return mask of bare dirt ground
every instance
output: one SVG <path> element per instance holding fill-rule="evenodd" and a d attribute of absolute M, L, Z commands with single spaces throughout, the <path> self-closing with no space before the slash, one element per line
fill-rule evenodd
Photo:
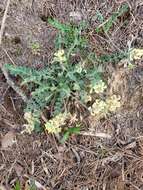
<path fill-rule="evenodd" d="M 109 139 L 96 137 L 88 135 L 79 135 L 73 136 L 63 145 L 59 144 L 54 136 L 50 135 L 33 133 L 33 135 L 19 134 L 23 123 L 23 102 L 19 96 L 10 88 L 1 71 L 0 76 L 0 138 L 2 139 L 8 132 L 16 138 L 16 142 L 10 147 L 6 149 L 0 148 L 0 177 L 1 189 L 11 189 L 16 181 L 20 181 L 22 189 L 27 189 L 26 183 L 29 179 L 33 179 L 42 185 L 41 189 L 54 190 L 143 190 L 143 60 L 140 60 L 135 63 L 136 67 L 129 71 L 121 66 L 117 66 L 116 70 L 109 64 L 105 66 L 113 81 L 113 89 L 120 92 L 124 104 L 120 111 L 103 121 L 96 123 L 93 122 L 93 128 L 98 132 L 104 132 L 112 137 Z M 102 1 L 94 0 L 12 0 L 10 6 L 3 39 L 3 48 L 0 53 L 0 60 L 1 64 L 10 63 L 17 65 L 25 65 L 39 69 L 44 66 L 48 66 L 48 62 L 53 54 L 54 42 L 56 31 L 46 22 L 47 18 L 56 18 L 62 22 L 70 22 L 70 13 L 73 11 L 80 13 L 81 20 L 85 20 L 90 23 L 89 34 L 89 38 L 92 48 L 100 54 L 114 53 L 117 50 L 126 50 L 129 44 L 133 47 L 143 47 L 143 4 L 142 0 L 133 0 L 129 1 L 115 0 L 117 1 L 108 0 Z M 99 24 L 96 18 L 96 11 L 100 10 L 106 19 L 125 2 L 129 4 L 129 11 L 121 18 L 114 25 L 108 36 L 100 36 L 94 33 L 94 28 Z M 30 44 L 37 41 L 40 45 L 40 52 L 36 55 L 31 52 Z M 6 0 L 0 0 L 0 19 L 2 19 L 6 4 Z M 126 21 L 125 25 L 122 24 Z"/>

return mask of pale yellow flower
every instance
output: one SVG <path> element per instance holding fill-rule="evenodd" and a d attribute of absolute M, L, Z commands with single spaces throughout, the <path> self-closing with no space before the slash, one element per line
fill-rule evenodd
<path fill-rule="evenodd" d="M 100 118 L 106 116 L 108 109 L 107 111 L 107 106 L 105 101 L 98 99 L 97 99 L 93 105 L 92 105 L 90 109 L 91 113 L 91 115 L 96 116 Z"/>
<path fill-rule="evenodd" d="M 56 134 L 61 132 L 61 127 L 58 125 L 53 125 L 55 124 L 51 121 L 48 121 L 45 125 L 45 127 L 48 132 L 49 133 Z"/>
<path fill-rule="evenodd" d="M 142 58 L 143 54 L 143 49 L 133 48 L 135 49 L 131 50 L 130 55 L 130 59 L 131 61 L 136 60 L 138 60 Z"/>
<path fill-rule="evenodd" d="M 135 67 L 135 65 L 131 63 L 128 64 L 128 69 L 134 69 Z"/>
<path fill-rule="evenodd" d="M 33 116 L 34 115 L 30 112 L 26 112 L 24 115 L 24 118 L 27 122 L 27 124 L 24 124 L 25 130 L 22 132 L 26 132 L 30 134 L 32 134 L 30 133 L 34 130 L 35 126 L 35 123 L 38 122 L 39 122 L 39 120 Z"/>
<path fill-rule="evenodd" d="M 90 86 L 91 90 L 90 89 L 90 93 L 96 92 L 98 94 L 105 92 L 104 91 L 107 87 L 107 85 L 105 84 L 106 83 L 101 80 L 99 81 L 93 85 Z"/>
<path fill-rule="evenodd" d="M 108 110 L 112 112 L 115 112 L 117 108 L 120 108 L 121 107 L 120 98 L 120 97 L 115 96 L 117 95 L 112 95 L 111 97 L 107 98 L 106 102 Z"/>
<path fill-rule="evenodd" d="M 66 120 L 68 115 L 64 113 L 62 114 L 61 112 L 60 114 L 49 120 L 45 125 L 45 127 L 49 134 L 50 133 L 54 133 L 52 134 L 60 133 L 61 131 L 61 126 L 65 124 L 65 120 Z"/>
<path fill-rule="evenodd" d="M 67 61 L 64 50 L 62 49 L 58 50 L 54 55 L 54 61 L 61 62 L 59 63 L 66 62 Z"/>
<path fill-rule="evenodd" d="M 32 51 L 33 54 L 36 55 L 40 55 L 40 50 L 41 48 L 39 43 L 37 42 L 33 42 L 35 43 L 32 43 L 30 47 Z"/>

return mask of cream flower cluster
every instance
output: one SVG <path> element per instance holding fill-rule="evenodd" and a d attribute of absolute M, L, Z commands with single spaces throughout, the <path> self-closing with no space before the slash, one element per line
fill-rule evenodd
<path fill-rule="evenodd" d="M 30 112 L 25 112 L 24 117 L 24 118 L 27 122 L 27 124 L 24 124 L 25 130 L 22 132 L 26 132 L 30 134 L 32 134 L 30 133 L 34 130 L 36 122 L 37 123 L 39 123 L 39 119 L 33 116 L 34 115 Z"/>
<path fill-rule="evenodd" d="M 98 99 L 97 98 L 95 102 L 89 109 L 91 113 L 91 115 L 96 116 L 99 118 L 105 117 L 106 116 L 108 112 L 114 112 L 118 109 L 116 108 L 120 108 L 121 104 L 120 102 L 120 98 L 115 95 L 112 95 L 112 96 L 108 98 L 105 101 Z"/>
<path fill-rule="evenodd" d="M 94 92 L 98 94 L 105 92 L 104 91 L 107 87 L 108 86 L 104 83 L 106 82 L 104 82 L 101 80 L 99 81 L 93 85 L 90 85 L 90 93 L 93 93 Z"/>
<path fill-rule="evenodd" d="M 49 132 L 47 133 L 53 133 L 54 134 L 62 132 L 61 131 L 61 126 L 65 124 L 65 120 L 67 119 L 68 115 L 69 114 L 61 113 L 59 114 L 53 118 L 48 121 L 45 125 L 45 129 Z"/>
<path fill-rule="evenodd" d="M 67 61 L 64 50 L 63 49 L 59 49 L 54 55 L 54 61 L 61 63 L 66 62 Z"/>

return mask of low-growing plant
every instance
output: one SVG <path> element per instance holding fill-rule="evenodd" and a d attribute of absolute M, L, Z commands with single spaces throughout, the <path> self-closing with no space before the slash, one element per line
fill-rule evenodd
<path fill-rule="evenodd" d="M 107 87 L 106 83 L 102 78 L 102 72 L 93 64 L 88 61 L 84 61 L 88 55 L 84 53 L 83 58 L 81 52 L 79 61 L 73 61 L 74 56 L 79 53 L 82 49 L 88 46 L 87 42 L 82 35 L 83 25 L 78 26 L 67 24 L 62 24 L 55 20 L 49 20 L 50 24 L 51 24 L 59 30 L 59 33 L 56 40 L 56 50 L 50 63 L 46 67 L 41 70 L 37 70 L 32 68 L 22 66 L 18 66 L 6 64 L 5 67 L 12 75 L 21 77 L 21 86 L 26 86 L 28 90 L 29 98 L 25 109 L 25 113 L 24 117 L 28 124 L 25 125 L 27 132 L 31 133 L 34 129 L 41 125 L 40 119 L 43 111 L 48 109 L 50 114 L 45 123 L 44 128 L 50 133 L 59 133 L 63 131 L 62 125 L 63 126 L 67 125 L 67 121 L 72 113 L 72 107 L 68 106 L 69 102 L 75 102 L 75 105 L 79 104 L 81 106 L 85 108 L 88 112 L 95 113 L 94 105 L 98 103 L 97 107 L 106 102 L 97 101 L 94 103 L 91 95 L 95 94 L 100 97 L 100 94 L 103 94 Z M 79 133 L 79 127 L 71 127 L 68 129 L 66 129 L 62 141 L 63 142 L 73 133 Z M 88 108 L 88 103 L 93 104 L 89 110 Z M 109 106 L 108 109 L 110 111 Z"/>
<path fill-rule="evenodd" d="M 30 94 L 25 111 L 26 112 L 25 117 L 28 123 L 27 127 L 30 130 L 34 129 L 35 123 L 39 124 L 37 118 L 40 118 L 40 114 L 44 109 L 47 105 L 51 110 L 51 117 L 55 117 L 59 114 L 70 111 L 64 105 L 69 101 L 73 101 L 77 99 L 83 103 L 81 104 L 86 104 L 87 100 L 82 96 L 90 93 L 88 92 L 98 92 L 96 93 L 102 92 L 106 87 L 102 81 L 100 74 L 96 68 L 87 68 L 80 63 L 76 64 L 72 64 L 67 60 L 65 50 L 59 50 L 55 55 L 52 63 L 46 68 L 40 71 L 34 69 L 23 67 L 18 67 L 11 65 L 6 65 L 6 67 L 13 75 L 21 77 L 23 82 L 20 84 L 28 87 Z M 45 124 L 47 130 L 48 128 L 49 124 Z"/>

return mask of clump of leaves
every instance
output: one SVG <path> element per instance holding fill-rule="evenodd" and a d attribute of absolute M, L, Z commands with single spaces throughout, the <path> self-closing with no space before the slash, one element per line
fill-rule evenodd
<path fill-rule="evenodd" d="M 123 59 L 124 59 L 128 58 L 129 54 L 129 52 L 125 51 L 123 52 L 115 52 L 111 54 L 107 54 L 99 56 L 98 56 L 94 53 L 90 53 L 88 57 L 89 60 L 93 62 L 96 62 L 100 64 L 104 64 L 109 62 L 111 63 L 115 63 L 113 64 L 117 63 Z"/>
<path fill-rule="evenodd" d="M 84 104 L 86 104 L 86 100 L 83 99 L 83 94 L 89 94 L 89 91 L 94 91 L 96 92 L 103 91 L 106 87 L 102 81 L 100 73 L 96 68 L 87 68 L 83 65 L 81 63 L 77 64 L 72 64 L 68 61 L 66 52 L 64 50 L 60 50 L 55 53 L 52 64 L 46 68 L 40 71 L 26 67 L 18 67 L 11 65 L 6 65 L 6 69 L 10 71 L 11 74 L 21 77 L 22 81 L 21 86 L 25 86 L 29 89 L 30 93 L 29 101 L 27 102 L 27 106 L 25 110 L 26 114 L 25 117 L 29 124 L 29 130 L 33 129 L 34 121 L 36 121 L 34 116 L 38 117 L 46 106 L 52 107 L 51 106 L 53 103 L 53 111 L 51 112 L 51 116 L 54 117 L 59 114 L 67 111 L 65 105 L 68 101 L 76 98 Z"/>
<path fill-rule="evenodd" d="M 80 132 L 81 126 L 80 125 L 76 125 L 76 127 L 68 128 L 65 132 L 60 142 L 63 143 L 67 140 L 68 140 L 69 137 L 74 134 L 79 134 Z"/>
<path fill-rule="evenodd" d="M 58 30 L 58 33 L 56 37 L 55 44 L 56 49 L 69 49 L 69 54 L 73 52 L 75 50 L 80 50 L 86 47 L 87 44 L 87 40 L 81 34 L 83 29 L 84 31 L 86 27 L 86 23 L 80 23 L 80 25 L 79 26 L 70 24 L 64 24 L 59 22 L 58 20 L 54 19 L 49 19 L 48 21 L 52 26 Z"/>
<path fill-rule="evenodd" d="M 63 130 L 60 128 L 66 124 L 66 119 L 68 119 L 68 113 L 72 112 L 68 106 L 68 102 L 72 102 L 76 101 L 89 111 L 88 108 L 87 103 L 92 101 L 92 94 L 96 94 L 99 95 L 105 91 L 107 87 L 106 83 L 102 81 L 102 76 L 100 70 L 93 64 L 89 64 L 81 61 L 77 62 L 71 62 L 72 56 L 86 46 L 86 41 L 83 37 L 81 33 L 84 25 L 75 26 L 68 24 L 62 24 L 55 20 L 49 20 L 50 23 L 60 31 L 56 40 L 56 50 L 50 64 L 42 70 L 37 70 L 32 68 L 21 66 L 16 66 L 7 64 L 5 67 L 12 75 L 21 77 L 22 81 L 21 86 L 26 86 L 29 93 L 29 99 L 26 106 L 25 111 L 25 118 L 28 124 L 26 126 L 27 130 L 29 133 L 35 129 L 40 123 L 41 113 L 46 109 L 50 110 L 50 118 L 44 125 L 46 130 L 50 133 L 59 133 Z M 65 131 L 62 142 L 66 139 L 73 133 L 78 133 L 80 127 L 72 128 L 71 127 Z M 91 113 L 95 112 L 92 105 L 92 109 Z M 102 104 L 96 101 L 95 104 Z"/>

